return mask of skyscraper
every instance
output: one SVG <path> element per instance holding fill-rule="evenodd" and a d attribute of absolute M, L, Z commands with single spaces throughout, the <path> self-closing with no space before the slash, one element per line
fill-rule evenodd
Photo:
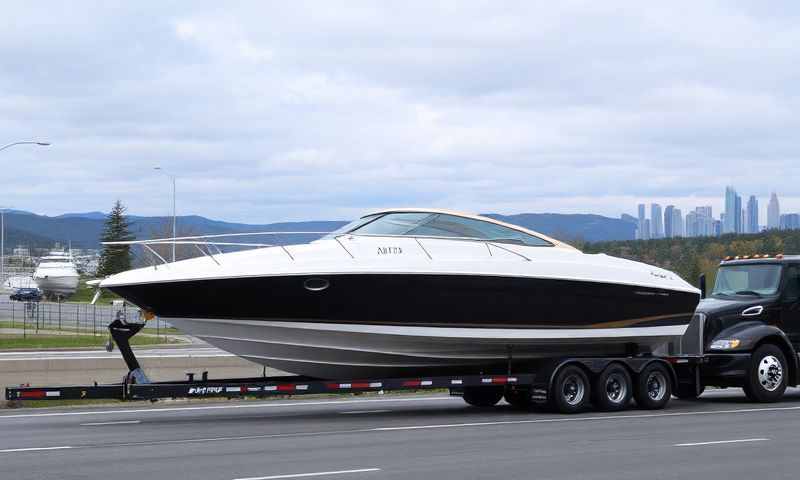
<path fill-rule="evenodd" d="M 645 230 L 645 204 L 638 204 L 638 214 L 637 235 L 637 239 L 645 239 L 646 235 L 644 234 Z"/>
<path fill-rule="evenodd" d="M 644 240 L 648 240 L 651 238 L 650 235 L 651 227 L 650 223 L 651 223 L 649 219 L 645 219 L 644 221 L 643 234 L 644 235 L 642 239 Z"/>
<path fill-rule="evenodd" d="M 768 205 L 767 228 L 770 229 L 776 229 L 780 228 L 780 208 L 778 199 L 776 194 L 773 192 L 771 195 Z"/>
<path fill-rule="evenodd" d="M 655 203 L 651 205 L 651 238 L 657 239 L 658 238 L 663 238 L 664 235 L 662 219 L 662 210 L 660 205 Z"/>
<path fill-rule="evenodd" d="M 800 229 L 800 214 L 782 214 L 780 217 L 780 228 L 783 230 L 791 230 Z"/>
<path fill-rule="evenodd" d="M 672 213 L 672 237 L 684 237 L 684 228 L 682 215 L 681 210 L 677 208 L 673 208 Z"/>
<path fill-rule="evenodd" d="M 735 217 L 735 233 L 742 233 L 744 230 L 742 203 L 741 196 L 737 194 L 735 197 L 735 209 L 734 213 Z"/>
<path fill-rule="evenodd" d="M 747 204 L 746 215 L 746 233 L 759 233 L 759 221 L 758 202 L 755 196 L 751 195 L 748 200 Z"/>
<path fill-rule="evenodd" d="M 700 232 L 699 216 L 694 210 L 686 214 L 685 221 L 685 237 L 693 237 L 700 236 L 699 230 Z"/>
<path fill-rule="evenodd" d="M 664 234 L 667 239 L 673 237 L 673 215 L 674 205 L 669 205 L 665 207 L 664 214 Z"/>
<path fill-rule="evenodd" d="M 714 222 L 712 208 L 711 206 L 702 206 L 700 207 L 696 207 L 695 212 L 697 216 L 698 228 L 697 236 L 714 236 Z"/>
<path fill-rule="evenodd" d="M 738 196 L 734 188 L 730 186 L 727 186 L 725 192 L 725 213 L 723 227 L 723 233 L 737 233 L 737 224 L 741 221 L 737 218 L 740 218 L 741 204 L 739 199 L 739 208 L 737 211 L 737 200 Z"/>

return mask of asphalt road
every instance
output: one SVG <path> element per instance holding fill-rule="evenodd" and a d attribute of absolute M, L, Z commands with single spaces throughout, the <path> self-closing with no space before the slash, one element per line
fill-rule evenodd
<path fill-rule="evenodd" d="M 738 390 L 708 393 L 698 402 L 673 401 L 666 411 L 632 410 L 620 413 L 590 413 L 572 416 L 517 412 L 504 405 L 488 410 L 469 409 L 459 398 L 410 396 L 197 404 L 180 403 L 65 410 L 11 410 L 0 412 L 0 478 L 19 479 L 266 479 L 289 478 L 352 479 L 532 479 L 664 479 L 794 478 L 800 468 L 800 391 L 792 390 L 783 403 L 768 405 L 748 403 Z"/>

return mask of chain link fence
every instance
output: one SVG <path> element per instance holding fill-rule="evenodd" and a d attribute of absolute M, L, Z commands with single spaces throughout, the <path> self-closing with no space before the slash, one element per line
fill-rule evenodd
<path fill-rule="evenodd" d="M 5 330 L 10 333 L 26 334 L 51 334 L 55 332 L 72 333 L 86 335 L 108 335 L 107 326 L 115 319 L 120 307 L 111 305 L 95 305 L 83 303 L 55 302 L 23 302 L 6 300 L 0 302 L 0 329 Z M 146 325 L 156 334 L 165 333 L 171 326 L 166 322 L 156 318 Z M 128 322 L 143 321 L 140 310 L 127 306 L 125 314 Z"/>

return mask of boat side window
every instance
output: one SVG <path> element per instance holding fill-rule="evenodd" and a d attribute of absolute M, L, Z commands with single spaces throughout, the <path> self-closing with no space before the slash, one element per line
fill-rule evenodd
<path fill-rule="evenodd" d="M 455 237 L 460 237 L 482 239 L 503 243 L 512 243 L 533 246 L 553 246 L 549 242 L 529 234 L 500 225 L 480 220 L 444 214 L 438 214 L 424 223 L 408 232 L 409 235 Z"/>
<path fill-rule="evenodd" d="M 788 302 L 797 302 L 800 298 L 800 267 L 793 265 L 787 269 L 786 280 L 786 286 L 784 290 L 784 300 Z"/>

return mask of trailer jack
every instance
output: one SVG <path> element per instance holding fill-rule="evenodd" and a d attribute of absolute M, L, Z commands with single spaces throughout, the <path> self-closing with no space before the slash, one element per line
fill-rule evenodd
<path fill-rule="evenodd" d="M 123 384 L 148 384 L 150 381 L 142 369 L 130 346 L 130 339 L 144 328 L 145 323 L 127 323 L 122 320 L 121 315 L 118 315 L 116 319 L 108 326 L 112 339 L 119 349 L 129 371 L 123 380 Z"/>

